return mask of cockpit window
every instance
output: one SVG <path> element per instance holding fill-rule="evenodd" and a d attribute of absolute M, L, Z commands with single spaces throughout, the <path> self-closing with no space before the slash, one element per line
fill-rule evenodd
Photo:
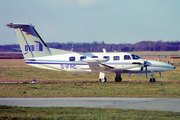
<path fill-rule="evenodd" d="M 131 60 L 131 57 L 128 55 L 124 55 L 124 60 Z"/>
<path fill-rule="evenodd" d="M 133 60 L 141 59 L 140 58 L 140 57 L 136 55 L 132 54 L 131 56 Z"/>
<path fill-rule="evenodd" d="M 92 58 L 98 58 L 98 56 L 92 56 Z"/>
<path fill-rule="evenodd" d="M 113 59 L 114 61 L 119 60 L 120 60 L 119 56 L 114 56 Z"/>
<path fill-rule="evenodd" d="M 69 57 L 69 61 L 75 61 L 75 57 Z"/>

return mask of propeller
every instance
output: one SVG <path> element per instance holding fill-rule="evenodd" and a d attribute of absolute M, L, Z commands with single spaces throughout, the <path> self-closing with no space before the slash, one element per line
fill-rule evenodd
<path fill-rule="evenodd" d="M 147 73 L 148 75 L 147 68 L 147 67 L 151 65 L 151 63 L 146 60 L 145 62 L 144 60 L 144 64 L 146 75 L 146 80 L 147 78 Z M 143 69 L 144 68 L 140 69 L 143 70 Z"/>
<path fill-rule="evenodd" d="M 143 68 L 145 68 L 146 78 L 147 80 L 147 73 L 148 75 L 147 67 L 151 65 L 150 61 L 149 63 L 148 60 L 148 56 L 146 56 L 146 60 L 144 60 L 144 63 L 138 62 L 134 62 L 131 64 L 143 65 L 143 67 L 141 67 L 141 71 L 143 71 Z"/>
<path fill-rule="evenodd" d="M 158 57 L 158 61 L 161 61 L 161 58 L 159 54 Z M 161 72 L 159 72 L 160 77 L 161 79 Z"/>

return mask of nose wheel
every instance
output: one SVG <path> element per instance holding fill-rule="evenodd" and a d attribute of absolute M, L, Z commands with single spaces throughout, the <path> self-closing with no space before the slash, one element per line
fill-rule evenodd
<path fill-rule="evenodd" d="M 150 77 L 150 82 L 153 83 L 156 81 L 154 77 L 152 77 L 151 79 Z"/>

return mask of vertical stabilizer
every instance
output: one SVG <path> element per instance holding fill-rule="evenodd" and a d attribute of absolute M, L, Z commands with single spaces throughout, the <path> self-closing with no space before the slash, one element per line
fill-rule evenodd
<path fill-rule="evenodd" d="M 35 29 L 33 25 L 29 24 L 14 23 L 10 23 L 10 24 L 5 25 L 11 28 L 14 28 L 16 35 L 22 51 L 24 58 L 28 58 L 37 57 L 47 56 L 51 55 L 51 53 L 49 49 L 39 35 Z"/>

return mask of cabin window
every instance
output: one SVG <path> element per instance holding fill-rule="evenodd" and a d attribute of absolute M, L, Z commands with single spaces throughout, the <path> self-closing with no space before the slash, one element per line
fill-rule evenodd
<path fill-rule="evenodd" d="M 140 57 L 136 55 L 132 54 L 131 56 L 133 60 L 141 59 L 140 58 Z"/>
<path fill-rule="evenodd" d="M 109 58 L 111 57 L 107 56 L 102 57 L 105 58 L 109 61 L 111 59 Z"/>
<path fill-rule="evenodd" d="M 80 60 L 85 59 L 86 59 L 86 56 L 82 56 L 81 55 Z"/>
<path fill-rule="evenodd" d="M 75 61 L 75 57 L 69 57 L 69 61 Z"/>
<path fill-rule="evenodd" d="M 124 60 L 131 60 L 131 57 L 128 55 L 124 55 Z"/>
<path fill-rule="evenodd" d="M 120 60 L 120 57 L 118 56 L 114 56 L 113 59 L 114 61 L 119 60 Z"/>
<path fill-rule="evenodd" d="M 92 58 L 98 58 L 98 56 L 92 56 Z"/>

